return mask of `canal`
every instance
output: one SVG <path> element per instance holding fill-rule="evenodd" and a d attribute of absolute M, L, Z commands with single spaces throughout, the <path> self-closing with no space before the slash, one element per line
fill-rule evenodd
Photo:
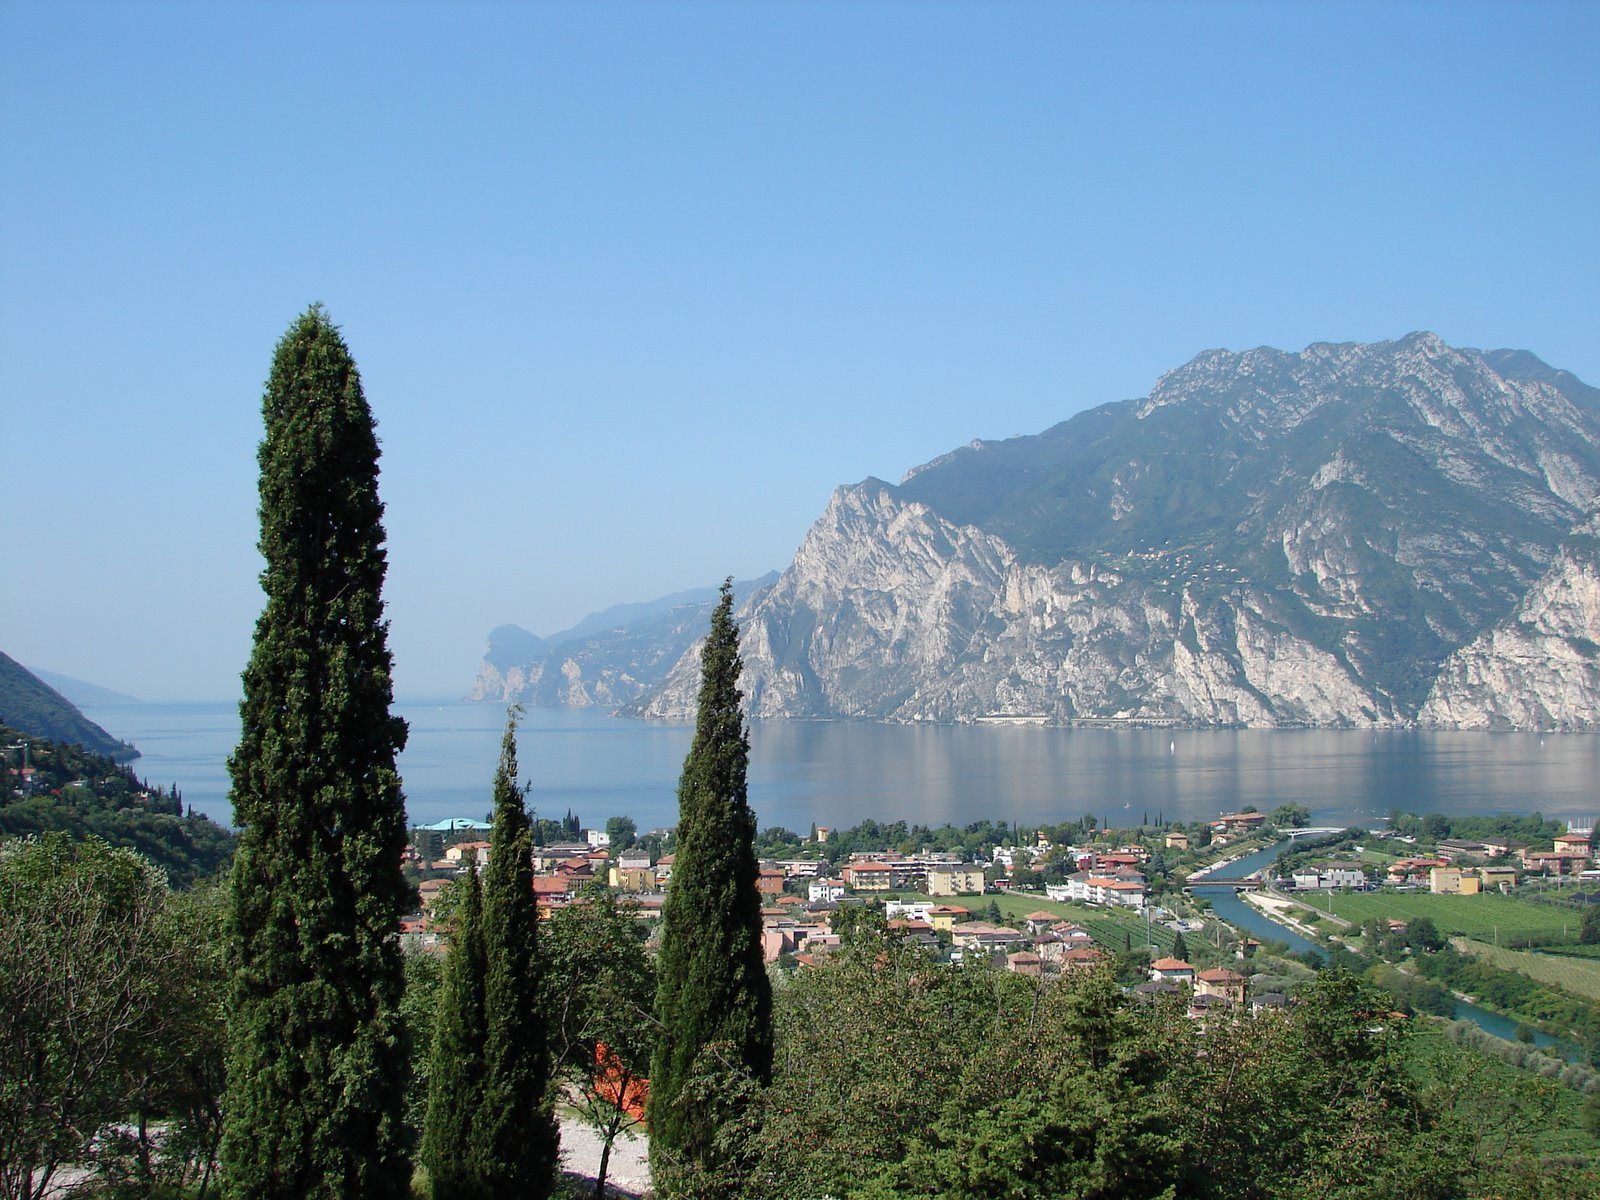
<path fill-rule="evenodd" d="M 1284 942 L 1292 953 L 1310 952 L 1326 962 L 1328 955 L 1324 947 L 1265 914 L 1240 898 L 1239 892 L 1230 886 L 1196 886 L 1190 890 L 1194 898 L 1206 900 L 1217 918 L 1260 939 Z M 1491 1035 L 1506 1040 L 1516 1040 L 1519 1023 L 1514 1019 L 1484 1009 L 1468 1001 L 1458 999 L 1454 1019 L 1470 1021 Z M 1293 843 L 1286 840 L 1245 856 L 1219 873 L 1231 878 L 1243 878 L 1270 868 L 1283 850 Z M 1533 1041 L 1538 1046 L 1554 1046 L 1563 1057 L 1572 1062 L 1581 1061 L 1580 1049 L 1571 1043 L 1534 1030 Z"/>

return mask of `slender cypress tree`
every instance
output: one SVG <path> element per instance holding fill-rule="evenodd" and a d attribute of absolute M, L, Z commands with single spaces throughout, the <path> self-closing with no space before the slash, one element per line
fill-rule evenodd
<path fill-rule="evenodd" d="M 474 1130 L 474 1156 L 484 1182 L 483 1195 L 498 1200 L 541 1200 L 553 1193 L 560 1140 L 549 1095 L 550 1067 L 547 1024 L 541 1003 L 537 962 L 537 903 L 533 888 L 532 829 L 519 784 L 514 711 L 508 717 L 494 783 L 494 817 L 484 881 L 484 1057 L 483 1090 Z"/>
<path fill-rule="evenodd" d="M 757 862 L 753 847 L 757 825 L 747 797 L 748 738 L 740 706 L 740 660 L 730 580 L 724 583 L 702 651 L 702 676 L 695 735 L 678 784 L 679 816 L 673 877 L 664 906 L 655 1008 L 660 1037 L 653 1057 L 648 1111 L 652 1161 L 660 1183 L 669 1184 L 679 1171 L 712 1166 L 717 1116 L 712 1106 L 685 1101 L 685 1086 L 705 1064 L 698 1061 L 703 1050 L 715 1044 L 726 1065 L 764 1084 L 770 1081 L 773 1059 L 771 990 L 762 955 Z"/>
<path fill-rule="evenodd" d="M 428 1102 L 421 1151 L 436 1200 L 463 1200 L 484 1195 L 473 1154 L 473 1131 L 481 1103 L 484 1062 L 484 988 L 485 966 L 481 885 L 477 870 L 471 869 L 463 881 L 466 892 L 457 911 L 439 993 L 428 1079 Z"/>
<path fill-rule="evenodd" d="M 1186 942 L 1181 931 L 1175 935 L 1174 942 L 1171 953 L 1171 957 L 1181 960 L 1187 960 L 1188 949 Z"/>
<path fill-rule="evenodd" d="M 241 741 L 230 761 L 232 807 L 241 831 L 233 874 L 232 927 L 235 968 L 229 1016 L 229 1072 L 222 1157 L 228 1193 L 253 1200 L 406 1196 L 410 1186 L 402 1118 L 408 1049 L 399 1005 L 405 980 L 396 934 L 411 893 L 400 871 L 406 820 L 395 760 L 406 739 L 405 723 L 391 714 L 391 661 L 380 593 L 386 568 L 374 422 L 349 351 L 320 305 L 296 319 L 277 347 L 263 402 L 265 436 L 259 450 L 261 578 L 266 597 L 243 682 Z"/>

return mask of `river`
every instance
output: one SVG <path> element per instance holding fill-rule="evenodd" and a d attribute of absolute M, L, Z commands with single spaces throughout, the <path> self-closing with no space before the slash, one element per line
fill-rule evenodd
<path fill-rule="evenodd" d="M 1326 961 L 1328 955 L 1325 949 L 1288 926 L 1276 921 L 1242 899 L 1234 888 L 1197 886 L 1191 890 L 1194 898 L 1207 900 L 1218 918 L 1263 940 L 1275 940 L 1285 943 L 1291 952 L 1309 952 Z M 1508 1040 L 1516 1039 L 1520 1022 L 1458 998 L 1454 1014 L 1456 1020 L 1471 1021 L 1493 1036 Z M 1281 852 L 1292 843 L 1287 840 L 1244 856 L 1226 870 L 1229 877 L 1242 878 L 1271 867 Z M 1571 1043 L 1534 1030 L 1533 1041 L 1538 1046 L 1554 1046 L 1569 1061 L 1581 1061 L 1581 1051 Z"/>

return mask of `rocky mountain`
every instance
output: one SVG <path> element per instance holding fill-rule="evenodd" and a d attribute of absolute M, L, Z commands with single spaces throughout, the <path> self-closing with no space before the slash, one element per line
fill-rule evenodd
<path fill-rule="evenodd" d="M 1600 725 L 1600 558 L 1600 515 L 1597 511 L 1571 533 L 1551 565 L 1510 615 L 1450 655 L 1438 676 L 1420 713 L 1422 723 L 1455 728 L 1585 730 Z"/>
<path fill-rule="evenodd" d="M 1039 435 L 971 445 L 913 471 L 897 486 L 873 479 L 838 490 L 785 573 L 741 608 L 747 691 L 755 715 L 953 722 L 988 719 L 1162 721 L 1192 724 L 1378 726 L 1467 720 L 1464 691 L 1510 681 L 1509 671 L 1450 686 L 1440 677 L 1455 653 L 1534 601 L 1568 534 L 1600 499 L 1600 393 L 1524 352 L 1457 349 L 1421 332 L 1393 342 L 1205 353 L 1161 378 L 1148 396 L 1087 411 Z M 630 712 L 679 717 L 693 709 L 693 650 Z M 1580 661 L 1593 663 L 1593 608 L 1587 635 L 1561 633 Z M 1573 722 L 1592 728 L 1599 719 L 1572 696 Z M 1506 720 L 1540 725 L 1534 708 Z"/>
<path fill-rule="evenodd" d="M 559 707 L 620 707 L 635 701 L 662 682 L 666 675 L 704 632 L 719 589 L 709 587 L 674 594 L 649 602 L 617 605 L 590 615 L 573 628 L 542 638 L 516 625 L 503 625 L 490 632 L 488 649 L 467 699 Z M 735 582 L 735 597 L 741 599 L 778 578 L 775 572 L 757 581 Z"/>

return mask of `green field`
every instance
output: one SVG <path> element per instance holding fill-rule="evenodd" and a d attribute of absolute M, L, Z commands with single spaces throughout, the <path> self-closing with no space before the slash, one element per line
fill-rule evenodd
<path fill-rule="evenodd" d="M 1533 900 L 1490 894 L 1475 896 L 1435 895 L 1424 892 L 1379 892 L 1315 897 L 1314 906 L 1327 909 L 1359 926 L 1369 919 L 1408 920 L 1417 917 L 1430 917 L 1442 934 L 1464 936 L 1492 943 L 1499 938 L 1534 933 L 1552 934 L 1576 933 L 1580 919 L 1575 912 Z"/>
<path fill-rule="evenodd" d="M 1087 929 L 1098 944 L 1113 952 L 1123 951 L 1129 943 L 1136 948 L 1146 945 L 1147 926 L 1143 916 L 1124 910 L 1051 901 L 1039 895 L 1000 895 L 998 899 L 1001 910 L 1008 922 L 1014 922 L 1029 913 L 1037 911 L 1052 912 Z M 1171 951 L 1175 938 L 1174 931 L 1155 923 L 1149 930 L 1151 939 L 1161 951 Z"/>
<path fill-rule="evenodd" d="M 1546 953 L 1581 959 L 1600 960 L 1600 945 L 1592 944 L 1564 945 L 1547 947 L 1542 950 Z"/>
<path fill-rule="evenodd" d="M 1463 938 L 1456 941 L 1458 949 L 1483 959 L 1499 969 L 1519 972 L 1541 983 L 1555 984 L 1571 992 L 1591 999 L 1600 1000 L 1600 960 L 1564 957 L 1501 948 L 1482 942 Z"/>

